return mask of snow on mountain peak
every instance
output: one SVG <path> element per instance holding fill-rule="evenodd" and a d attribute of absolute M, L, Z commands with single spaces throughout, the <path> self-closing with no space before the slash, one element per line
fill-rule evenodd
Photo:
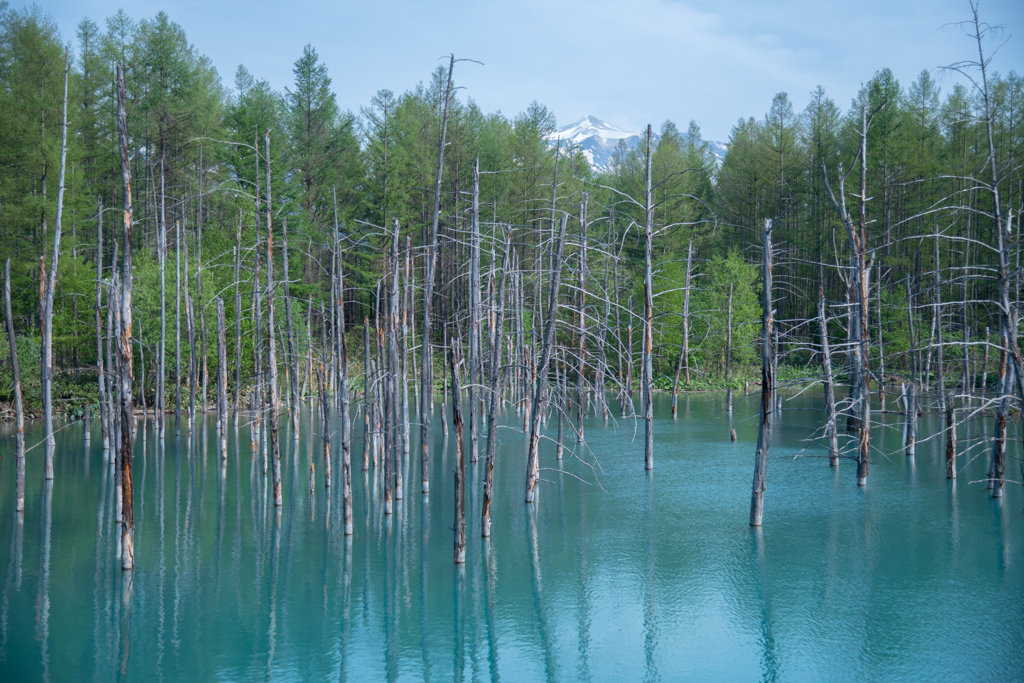
<path fill-rule="evenodd" d="M 591 115 L 586 115 L 578 121 L 555 131 L 546 136 L 546 140 L 555 141 L 559 139 L 580 143 L 591 137 L 598 136 L 605 140 L 616 140 L 639 136 L 639 133 L 624 130 L 611 125 Z"/>
<path fill-rule="evenodd" d="M 645 132 L 629 131 L 619 128 L 588 114 L 578 121 L 558 129 L 544 137 L 551 146 L 555 146 L 559 140 L 579 145 L 580 150 L 587 159 L 592 169 L 599 174 L 610 171 L 613 156 L 620 141 L 624 141 L 627 149 L 633 149 L 643 142 Z M 707 141 L 707 150 L 718 165 L 722 163 L 727 145 L 719 142 Z M 660 137 L 656 132 L 653 136 L 656 142 Z"/>

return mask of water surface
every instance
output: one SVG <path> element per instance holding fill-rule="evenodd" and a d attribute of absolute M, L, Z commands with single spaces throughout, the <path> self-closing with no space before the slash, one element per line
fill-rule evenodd
<path fill-rule="evenodd" d="M 105 463 L 97 426 L 88 445 L 78 424 L 58 432 L 55 481 L 43 486 L 41 448 L 28 454 L 26 512 L 15 516 L 13 438 L 0 439 L 0 681 L 125 680 L 192 681 L 233 680 L 758 680 L 809 681 L 1019 680 L 1024 674 L 1024 495 L 1011 484 L 1003 501 L 991 500 L 978 480 L 984 477 L 991 420 L 975 420 L 961 430 L 961 474 L 953 484 L 945 479 L 941 438 L 924 442 L 913 462 L 901 455 L 896 426 L 872 434 L 877 446 L 867 488 L 857 488 L 851 459 L 831 469 L 820 446 L 807 440 L 821 419 L 818 396 L 807 394 L 787 401 L 772 442 L 763 530 L 747 526 L 757 420 L 755 398 L 739 400 L 730 419 L 719 393 L 681 397 L 678 420 L 670 419 L 668 398 L 656 401 L 656 470 L 643 471 L 642 423 L 586 421 L 587 443 L 558 465 L 551 442 L 542 442 L 543 480 L 536 505 L 523 505 L 525 459 L 522 417 L 510 414 L 501 433 L 491 540 L 479 535 L 483 464 L 467 465 L 468 544 L 465 568 L 452 564 L 454 437 L 443 438 L 435 411 L 431 495 L 418 493 L 418 464 L 406 473 L 406 495 L 391 516 L 382 515 L 379 474 L 361 472 L 361 420 L 353 440 L 355 536 L 342 535 L 340 487 L 325 492 L 319 442 L 304 408 L 298 441 L 281 425 L 285 505 L 275 510 L 260 457 L 250 458 L 248 425 L 228 427 L 228 465 L 220 468 L 212 416 L 190 435 L 156 440 L 150 423 L 138 433 L 135 454 L 136 570 L 125 576 L 116 559 L 112 468 Z M 316 458 L 316 491 L 309 496 L 309 458 Z M 921 428 L 927 436 L 940 428 L 937 418 L 925 418 Z M 30 446 L 42 438 L 35 424 L 26 431 Z M 895 426 L 902 417 L 886 414 L 878 419 Z M 728 441 L 730 425 L 738 431 L 738 443 Z"/>

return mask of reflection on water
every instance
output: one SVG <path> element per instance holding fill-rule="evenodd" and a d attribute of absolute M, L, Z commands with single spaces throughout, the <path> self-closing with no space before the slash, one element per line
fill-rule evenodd
<path fill-rule="evenodd" d="M 522 505 L 526 447 L 516 414 L 508 416 L 496 464 L 492 538 L 480 539 L 479 518 L 483 461 L 467 465 L 467 563 L 461 568 L 451 562 L 454 442 L 437 428 L 443 411 L 435 411 L 431 496 L 413 491 L 384 516 L 381 469 L 353 473 L 355 536 L 344 536 L 341 486 L 310 488 L 310 463 L 323 455 L 312 411 L 303 411 L 298 440 L 282 420 L 283 507 L 274 508 L 265 457 L 267 442 L 243 419 L 228 431 L 228 457 L 222 461 L 212 417 L 177 436 L 158 437 L 152 422 L 139 424 L 136 445 L 136 570 L 119 571 L 115 473 L 97 437 L 87 442 L 79 428 L 58 432 L 54 481 L 44 483 L 41 451 L 29 451 L 26 511 L 14 515 L 13 484 L 0 491 L 0 596 L 0 681 L 13 680 L 540 680 L 828 680 L 1015 679 L 1024 668 L 1024 518 L 1020 486 L 993 502 L 981 483 L 987 466 L 986 421 L 975 417 L 962 427 L 958 478 L 946 479 L 939 420 L 925 415 L 915 460 L 902 456 L 901 415 L 883 415 L 867 489 L 855 487 L 853 462 L 830 468 L 825 458 L 791 459 L 799 451 L 822 456 L 804 441 L 821 417 L 812 394 L 789 401 L 773 440 L 764 528 L 749 529 L 747 511 L 756 429 L 756 397 L 735 397 L 731 416 L 721 395 L 686 395 L 673 422 L 668 398 L 656 404 L 659 470 L 645 473 L 633 422 L 590 418 L 586 446 L 601 464 L 601 476 L 570 454 L 555 468 L 555 442 L 541 442 L 546 476 L 535 506 Z M 13 439 L 0 440 L 0 483 L 13 481 Z M 352 451 L 361 452 L 361 421 L 357 419 Z M 404 479 L 418 464 L 402 458 Z M 30 445 L 42 438 L 35 426 L 27 433 Z"/>

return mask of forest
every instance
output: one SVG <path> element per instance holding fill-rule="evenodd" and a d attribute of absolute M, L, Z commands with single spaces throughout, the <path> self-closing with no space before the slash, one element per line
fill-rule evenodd
<path fill-rule="evenodd" d="M 254 426 L 251 448 L 274 473 L 274 492 L 280 502 L 279 423 L 297 429 L 299 405 L 314 402 L 324 423 L 323 458 L 310 463 L 310 483 L 351 487 L 351 467 L 384 468 L 385 509 L 413 488 L 429 491 L 427 426 L 437 398 L 451 396 L 457 433 L 468 430 L 466 460 L 493 459 L 497 415 L 514 410 L 529 438 L 526 501 L 539 481 L 539 442 L 548 419 L 558 420 L 558 457 L 564 441 L 584 442 L 583 417 L 643 422 L 645 467 L 654 467 L 653 393 L 689 391 L 761 392 L 762 413 L 751 505 L 751 525 L 761 525 L 770 418 L 789 387 L 825 386 L 819 439 L 830 461 L 855 460 L 858 483 L 866 484 L 872 455 L 871 412 L 903 412 L 906 454 L 914 454 L 918 414 L 947 414 L 948 476 L 957 476 L 956 425 L 975 419 L 994 420 L 988 486 L 999 497 L 1021 457 L 1006 429 L 1024 395 L 1018 336 L 1021 281 L 1020 214 L 1024 207 L 1024 81 L 987 52 L 996 31 L 977 16 L 963 25 L 963 58 L 901 84 L 888 68 L 868 75 L 856 98 L 845 107 L 817 86 L 803 112 L 781 91 L 762 114 L 737 120 L 721 164 L 709 152 L 696 122 L 647 127 L 645 145 L 618 148 L 609 173 L 595 174 L 578 146 L 546 139 L 556 128 L 556 114 L 536 101 L 514 116 L 483 112 L 458 82 L 460 70 L 487 68 L 457 54 L 424 68 L 424 80 L 402 92 L 381 89 L 357 112 L 340 110 L 335 92 L 344 88 L 309 44 L 295 57 L 294 83 L 281 91 L 240 65 L 230 87 L 167 14 L 140 20 L 120 11 L 99 24 L 83 18 L 69 42 L 40 8 L 13 9 L 2 2 L 0 16 L 0 260 L 6 261 L 7 352 L 0 363 L 0 401 L 7 420 L 40 417 L 47 424 L 47 477 L 52 477 L 52 434 L 66 423 L 96 419 L 118 460 L 126 531 L 131 525 L 131 446 L 135 417 L 165 415 L 156 429 L 190 430 L 198 412 L 215 411 L 222 439 L 230 419 Z M 407 459 L 421 463 L 419 484 L 401 481 Z M 487 476 L 482 512 L 487 535 L 491 481 Z M 331 411 L 342 419 L 332 454 Z M 130 567 L 131 536 L 124 537 L 125 566 Z"/>

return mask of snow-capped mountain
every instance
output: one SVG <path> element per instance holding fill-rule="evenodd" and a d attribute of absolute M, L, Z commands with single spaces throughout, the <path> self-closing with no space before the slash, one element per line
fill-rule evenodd
<path fill-rule="evenodd" d="M 609 165 L 620 140 L 624 140 L 628 149 L 632 149 L 641 144 L 645 133 L 624 130 L 607 123 L 591 115 L 587 115 L 578 121 L 555 131 L 546 136 L 548 143 L 555 146 L 560 139 L 564 143 L 569 142 L 579 145 L 594 171 L 600 173 L 610 170 Z M 709 152 L 715 159 L 717 164 L 721 164 L 728 146 L 724 143 L 708 141 Z M 660 136 L 654 134 L 655 141 Z"/>

